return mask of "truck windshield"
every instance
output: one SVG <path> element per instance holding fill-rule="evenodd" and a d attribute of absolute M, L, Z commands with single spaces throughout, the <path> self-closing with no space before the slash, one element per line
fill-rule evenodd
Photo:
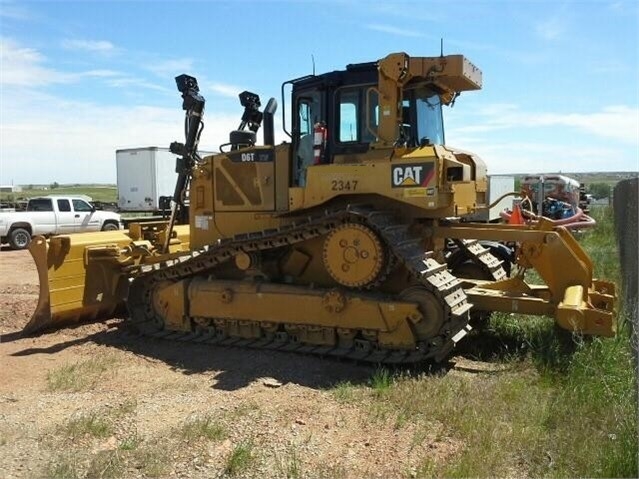
<path fill-rule="evenodd" d="M 428 90 L 422 89 L 416 90 L 414 95 L 417 120 L 417 139 L 420 144 L 425 140 L 431 144 L 445 145 L 443 122 L 442 107 L 439 96 Z"/>

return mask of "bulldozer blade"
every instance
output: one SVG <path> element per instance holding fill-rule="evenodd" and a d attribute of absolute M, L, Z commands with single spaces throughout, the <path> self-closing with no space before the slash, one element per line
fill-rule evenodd
<path fill-rule="evenodd" d="M 37 269 L 39 281 L 39 297 L 37 307 L 30 320 L 23 330 L 23 334 L 32 334 L 48 329 L 56 329 L 68 324 L 91 320 L 95 321 L 109 319 L 122 306 L 128 290 L 128 279 L 123 272 L 120 251 L 132 242 L 124 230 L 56 236 L 48 240 L 41 236 L 34 237 L 29 248 Z"/>

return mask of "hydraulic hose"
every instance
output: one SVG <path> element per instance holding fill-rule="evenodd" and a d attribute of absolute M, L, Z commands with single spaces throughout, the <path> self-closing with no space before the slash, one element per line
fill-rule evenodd
<path fill-rule="evenodd" d="M 559 220 L 553 220 L 549 218 L 544 218 L 552 222 L 553 226 L 562 226 L 568 229 L 578 229 L 592 227 L 596 225 L 596 221 L 591 217 L 585 214 L 581 208 L 577 207 L 577 211 L 576 214 L 568 218 L 564 218 Z M 522 210 L 522 214 L 530 219 L 530 224 L 534 224 L 538 221 L 539 216 L 527 210 Z M 503 211 L 499 214 L 504 221 L 509 222 L 511 217 L 511 212 Z"/>

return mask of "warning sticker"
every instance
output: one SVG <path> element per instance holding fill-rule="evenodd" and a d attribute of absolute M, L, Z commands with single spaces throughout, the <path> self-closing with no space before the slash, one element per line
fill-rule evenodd
<path fill-rule="evenodd" d="M 422 197 L 426 197 L 427 195 L 427 189 L 425 188 L 406 188 L 403 193 L 406 198 Z"/>
<path fill-rule="evenodd" d="M 209 222 L 210 216 L 196 215 L 195 218 L 195 228 L 197 229 L 208 230 L 209 228 Z"/>

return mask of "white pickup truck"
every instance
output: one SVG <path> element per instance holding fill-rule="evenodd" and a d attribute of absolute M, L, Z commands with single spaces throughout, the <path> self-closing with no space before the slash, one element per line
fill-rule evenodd
<path fill-rule="evenodd" d="M 10 212 L 0 213 L 0 243 L 8 242 L 12 249 L 23 249 L 27 247 L 33 235 L 40 235 L 66 234 L 80 232 L 121 229 L 122 225 L 120 215 L 109 211 L 99 211 L 82 197 L 74 196 L 61 196 L 52 195 L 29 199 L 26 212 Z"/>

